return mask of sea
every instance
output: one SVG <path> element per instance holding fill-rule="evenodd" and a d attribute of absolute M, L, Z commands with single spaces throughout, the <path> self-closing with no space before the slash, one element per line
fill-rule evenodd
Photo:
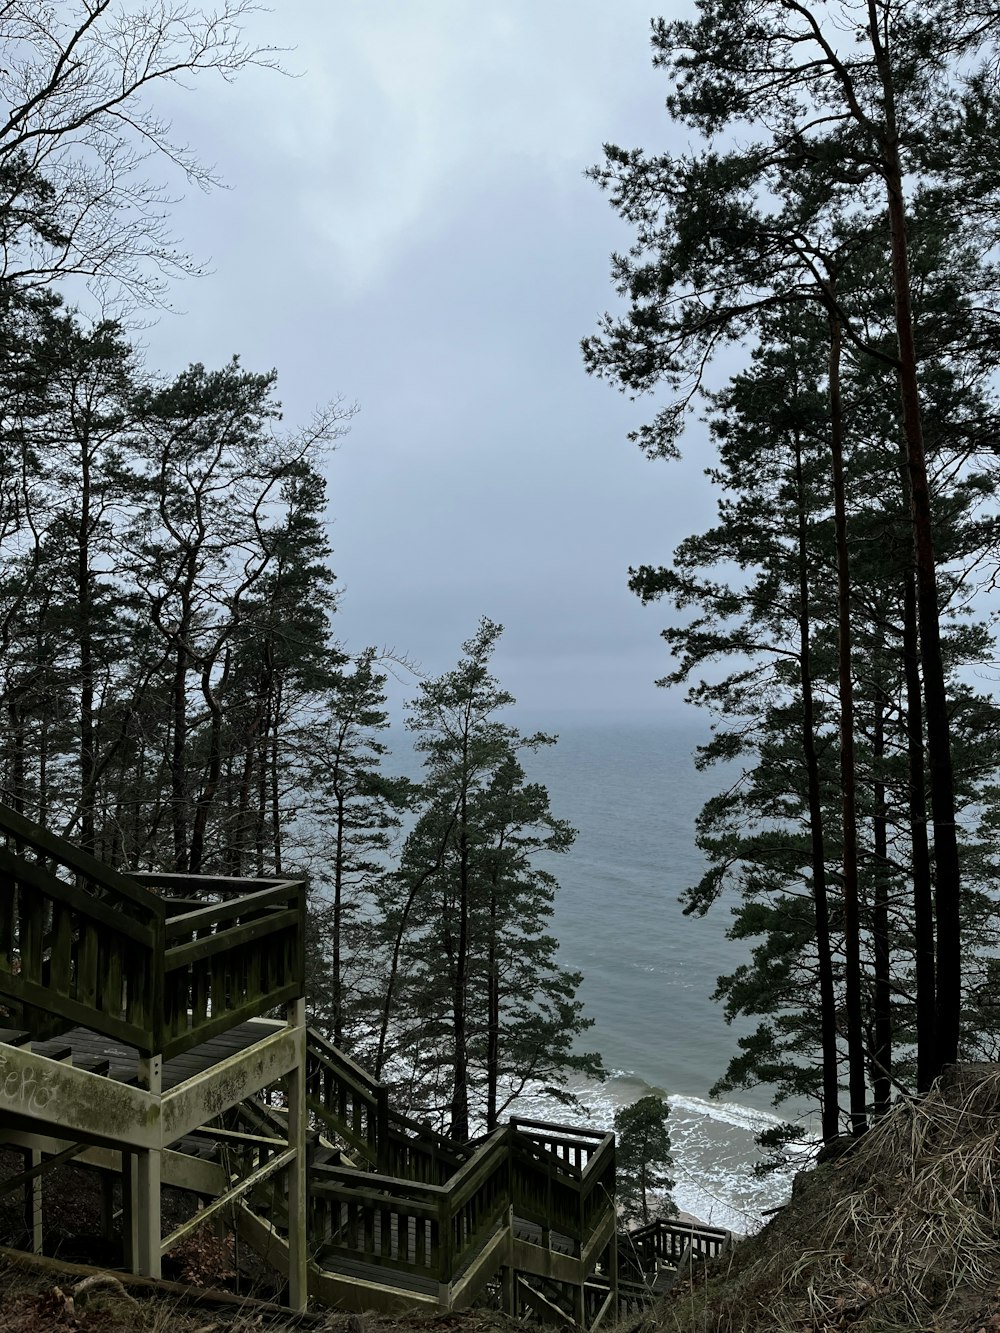
<path fill-rule="evenodd" d="M 554 712 L 539 714 L 514 710 L 505 718 L 527 735 L 538 729 L 558 736 L 558 743 L 523 757 L 528 778 L 547 785 L 553 812 L 578 830 L 573 848 L 545 863 L 559 881 L 553 926 L 562 965 L 583 974 L 579 994 L 593 1025 L 581 1040 L 585 1049 L 599 1051 L 610 1076 L 601 1084 L 578 1079 L 569 1086 L 583 1109 L 571 1112 L 538 1091 L 528 1093 L 511 1109 L 517 1114 L 610 1129 L 616 1109 L 654 1091 L 669 1101 L 676 1205 L 701 1221 L 746 1235 L 760 1227 L 768 1210 L 784 1203 L 803 1158 L 792 1152 L 782 1169 L 761 1176 L 753 1170 L 762 1158 L 755 1135 L 772 1125 L 791 1118 L 812 1135 L 816 1130 L 804 1106 L 773 1108 L 773 1089 L 759 1088 L 715 1098 L 709 1091 L 738 1049 L 738 1038 L 754 1026 L 748 1019 L 727 1025 L 721 1006 L 711 998 L 719 975 L 731 971 L 748 956 L 749 944 L 727 938 L 733 899 L 721 898 L 704 917 L 683 916 L 678 896 L 701 877 L 705 862 L 695 843 L 695 818 L 706 799 L 739 779 L 739 770 L 696 769 L 692 754 L 709 737 L 707 720 L 686 713 Z M 393 737 L 396 758 L 407 739 L 398 733 Z M 399 765 L 416 776 L 412 753 Z"/>

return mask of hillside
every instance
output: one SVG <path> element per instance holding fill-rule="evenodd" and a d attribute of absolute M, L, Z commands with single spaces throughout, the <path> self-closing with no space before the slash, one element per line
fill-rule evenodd
<path fill-rule="evenodd" d="M 848 1328 L 856 1333 L 993 1333 L 1000 1328 L 1000 1066 L 979 1064 L 954 1069 L 919 1103 L 902 1101 L 854 1147 L 839 1158 L 798 1176 L 790 1203 L 761 1232 L 737 1246 L 723 1268 L 718 1265 L 701 1285 L 678 1287 L 656 1317 L 655 1328 L 664 1333 L 827 1333 Z M 621 1327 L 634 1328 L 652 1329 L 648 1318 Z"/>

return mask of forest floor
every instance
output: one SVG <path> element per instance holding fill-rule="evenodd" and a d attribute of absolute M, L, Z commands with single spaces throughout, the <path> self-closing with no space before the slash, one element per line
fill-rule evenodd
<path fill-rule="evenodd" d="M 497 1313 L 479 1311 L 395 1319 L 369 1314 L 361 1315 L 324 1311 L 299 1317 L 250 1298 L 230 1304 L 218 1304 L 208 1292 L 139 1289 L 112 1274 L 82 1275 L 68 1266 L 60 1271 L 56 1260 L 45 1271 L 30 1268 L 6 1255 L 0 1255 L 0 1333 L 294 1333 L 492 1333 L 523 1333 L 524 1325 Z"/>

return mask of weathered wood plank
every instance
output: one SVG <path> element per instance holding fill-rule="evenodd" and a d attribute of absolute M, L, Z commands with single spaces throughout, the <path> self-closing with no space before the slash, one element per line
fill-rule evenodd
<path fill-rule="evenodd" d="M 210 903 L 189 912 L 168 918 L 165 927 L 168 942 L 209 926 L 217 925 L 237 917 L 243 917 L 270 907 L 281 907 L 298 900 L 301 881 L 282 881 L 276 886 L 250 893 L 244 892 L 240 897 L 220 903 Z M 247 881 L 242 881 L 245 890 Z"/>
<path fill-rule="evenodd" d="M 76 1000 L 89 1011 L 97 1006 L 98 986 L 99 944 L 98 928 L 92 920 L 85 920 L 81 924 L 77 950 Z"/>
<path fill-rule="evenodd" d="M 290 927 L 300 927 L 303 919 L 297 909 L 287 909 L 242 925 L 233 927 L 168 947 L 164 956 L 164 967 L 168 973 L 219 954 L 232 953 L 244 945 L 271 937 Z"/>
<path fill-rule="evenodd" d="M 0 876 L 28 885 L 39 893 L 55 901 L 61 902 L 117 934 L 124 935 L 140 945 L 151 948 L 157 938 L 155 914 L 151 914 L 147 921 L 128 915 L 75 885 L 62 880 L 40 865 L 13 854 L 0 844 Z"/>
<path fill-rule="evenodd" d="M 221 1001 L 217 1008 L 215 1001 L 215 988 L 213 984 L 212 1018 L 195 1028 L 188 1028 L 164 1043 L 164 1058 L 172 1058 L 185 1052 L 232 1028 L 259 1016 L 262 1005 L 259 999 L 231 1008 Z M 267 1008 L 275 1007 L 301 996 L 301 983 L 296 980 L 269 994 L 266 1003 Z M 224 982 L 219 988 L 221 995 L 225 995 Z"/>
<path fill-rule="evenodd" d="M 73 925 L 71 909 L 64 903 L 56 902 L 53 907 L 53 912 L 49 968 L 49 982 L 56 994 L 64 996 L 70 996 L 73 980 L 73 961 L 72 956 L 73 934 Z"/>
<path fill-rule="evenodd" d="M 0 968 L 9 972 L 12 967 L 15 945 L 15 928 L 17 895 L 16 880 L 10 875 L 0 872 Z"/>
<path fill-rule="evenodd" d="M 51 999 L 51 992 L 47 987 L 29 981 L 22 975 L 3 973 L 0 977 L 0 992 L 11 996 L 40 1010 L 45 1010 Z M 155 1054 L 149 1044 L 149 1034 L 126 1021 L 105 1014 L 101 1019 L 106 1036 L 133 1046 L 144 1054 Z M 82 1026 L 91 1026 L 95 1020 L 94 1010 L 70 997 L 64 997 L 59 1000 L 60 1011 L 65 1018 Z"/>
<path fill-rule="evenodd" d="M 160 1143 L 159 1105 L 157 1099 L 147 1092 L 36 1054 L 5 1046 L 0 1049 L 0 1110 L 36 1121 L 51 1122 L 56 1111 L 60 1134 L 87 1136 L 108 1143 L 124 1143 L 141 1147 L 158 1147 Z"/>
<path fill-rule="evenodd" d="M 200 1075 L 164 1093 L 162 1101 L 165 1143 L 173 1142 L 276 1080 L 296 1067 L 297 1053 L 295 1028 L 282 1028 L 250 1047 L 212 1066 Z"/>

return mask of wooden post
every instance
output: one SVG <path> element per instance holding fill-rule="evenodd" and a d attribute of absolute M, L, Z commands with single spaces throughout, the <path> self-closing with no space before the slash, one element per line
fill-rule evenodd
<path fill-rule="evenodd" d="M 383 1174 L 392 1174 L 393 1164 L 390 1157 L 390 1147 L 388 1131 L 388 1090 L 382 1086 L 376 1089 L 376 1098 L 374 1123 L 375 1135 L 374 1152 L 377 1171 Z"/>
<path fill-rule="evenodd" d="M 619 1298 L 618 1293 L 619 1275 L 618 1252 L 618 1227 L 616 1222 L 609 1245 L 609 1284 L 612 1293 L 611 1314 L 611 1322 L 615 1323 L 618 1319 L 618 1304 Z"/>
<path fill-rule="evenodd" d="M 122 1216 L 124 1261 L 127 1270 L 136 1276 L 140 1273 L 139 1219 L 138 1160 L 136 1152 L 123 1150 L 121 1183 L 122 1191 Z"/>
<path fill-rule="evenodd" d="M 452 1220 L 448 1194 L 442 1194 L 438 1207 L 438 1300 L 442 1310 L 450 1310 L 451 1298 L 450 1284 L 452 1273 Z"/>
<path fill-rule="evenodd" d="M 572 1317 L 577 1328 L 581 1330 L 585 1329 L 585 1289 L 583 1283 L 571 1283 Z"/>
<path fill-rule="evenodd" d="M 137 1249 L 138 1273 L 155 1279 L 161 1277 L 161 1153 L 159 1149 L 143 1149 L 136 1155 L 137 1169 L 137 1189 L 133 1201 L 133 1217 L 130 1221 L 131 1234 L 137 1237 Z M 162 1056 L 157 1055 L 139 1060 L 139 1085 L 159 1096 L 162 1086 Z"/>
<path fill-rule="evenodd" d="M 295 1310 L 304 1311 L 308 1302 L 307 1142 L 305 1001 L 301 998 L 292 1002 L 287 1009 L 287 1023 L 295 1030 L 296 1048 L 296 1065 L 288 1077 L 288 1146 L 296 1150 L 288 1170 L 289 1304 Z"/>
<path fill-rule="evenodd" d="M 43 1255 L 43 1203 L 41 1174 L 26 1182 L 24 1186 L 24 1223 L 32 1254 Z M 29 1170 L 40 1165 L 42 1160 L 42 1152 L 37 1149 L 26 1149 L 23 1153 L 24 1170 Z"/>
<path fill-rule="evenodd" d="M 546 1195 L 544 1216 L 545 1220 L 541 1225 L 541 1244 L 545 1249 L 550 1249 L 550 1223 L 552 1215 L 553 1203 L 552 1172 L 551 1163 L 546 1162 L 545 1167 L 546 1174 L 545 1179 Z"/>
<path fill-rule="evenodd" d="M 502 1312 L 511 1318 L 516 1318 L 515 1298 L 514 1239 L 514 1215 L 512 1205 L 507 1211 L 507 1229 L 508 1233 L 506 1263 L 502 1271 Z"/>

